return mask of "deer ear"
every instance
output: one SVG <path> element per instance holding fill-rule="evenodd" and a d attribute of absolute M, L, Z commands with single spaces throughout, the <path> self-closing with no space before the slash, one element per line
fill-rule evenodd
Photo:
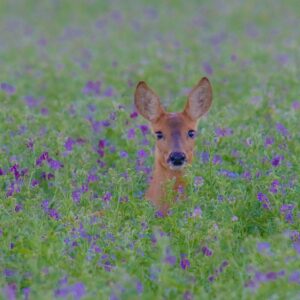
<path fill-rule="evenodd" d="M 206 77 L 203 77 L 194 88 L 193 88 L 188 97 L 188 100 L 184 110 L 184 112 L 190 119 L 195 120 L 199 119 L 201 116 L 208 112 L 212 103 L 212 89 L 211 85 L 209 81 Z"/>
<path fill-rule="evenodd" d="M 139 113 L 145 118 L 151 122 L 154 122 L 159 119 L 159 118 L 164 112 L 164 111 L 163 107 L 162 107 L 158 96 L 149 88 L 145 82 L 141 81 L 137 85 L 134 98 L 136 107 Z"/>

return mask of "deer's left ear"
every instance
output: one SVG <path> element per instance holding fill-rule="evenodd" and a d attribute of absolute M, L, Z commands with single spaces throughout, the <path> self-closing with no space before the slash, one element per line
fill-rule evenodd
<path fill-rule="evenodd" d="M 212 89 L 211 85 L 209 81 L 206 77 L 203 77 L 195 87 L 193 88 L 188 97 L 188 100 L 184 110 L 184 114 L 185 114 L 191 119 L 196 121 L 198 119 L 203 115 L 208 112 L 212 103 Z"/>

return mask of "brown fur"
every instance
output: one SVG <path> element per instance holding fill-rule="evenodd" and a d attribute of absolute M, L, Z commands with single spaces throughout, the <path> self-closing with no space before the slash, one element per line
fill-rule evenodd
<path fill-rule="evenodd" d="M 159 97 L 149 88 L 145 82 L 140 82 L 137 86 L 135 94 L 135 104 L 139 113 L 150 122 L 153 132 L 163 132 L 163 138 L 156 141 L 155 150 L 155 161 L 152 179 L 149 187 L 146 193 L 146 197 L 165 215 L 170 207 L 170 201 L 166 200 L 167 192 L 167 183 L 174 180 L 173 188 L 175 195 L 180 188 L 185 186 L 185 181 L 183 177 L 184 173 L 184 167 L 173 167 L 168 161 L 171 152 L 180 152 L 184 153 L 188 164 L 192 162 L 195 144 L 195 140 L 187 135 L 189 130 L 197 130 L 198 119 L 209 110 L 212 102 L 212 91 L 210 83 L 207 78 L 202 78 L 189 94 L 187 103 L 183 112 L 169 113 L 164 110 L 160 103 Z"/>

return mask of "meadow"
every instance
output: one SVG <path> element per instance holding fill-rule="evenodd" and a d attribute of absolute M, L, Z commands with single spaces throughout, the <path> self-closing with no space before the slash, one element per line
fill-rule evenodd
<path fill-rule="evenodd" d="M 156 0 L 150 1 L 97 1 L 13 0 L 0 2 L 0 273 L 0 299 L 185 299 L 300 299 L 300 213 L 299 209 L 300 103 L 300 7 L 298 1 L 221 0 L 203 1 Z M 206 75 L 213 85 L 213 105 L 209 113 L 200 121 L 194 163 L 187 170 L 187 200 L 175 203 L 168 216 L 162 217 L 144 197 L 154 160 L 153 151 L 155 140 L 147 123 L 137 112 L 133 104 L 133 94 L 138 81 L 144 80 L 161 96 L 161 101 L 169 111 L 181 110 L 191 87 Z"/>

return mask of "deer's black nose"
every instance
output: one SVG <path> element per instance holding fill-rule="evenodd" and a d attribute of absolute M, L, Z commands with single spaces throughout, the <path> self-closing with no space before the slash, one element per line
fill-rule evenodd
<path fill-rule="evenodd" d="M 179 166 L 183 165 L 186 159 L 186 155 L 182 152 L 172 152 L 169 157 L 169 161 L 175 166 Z"/>

